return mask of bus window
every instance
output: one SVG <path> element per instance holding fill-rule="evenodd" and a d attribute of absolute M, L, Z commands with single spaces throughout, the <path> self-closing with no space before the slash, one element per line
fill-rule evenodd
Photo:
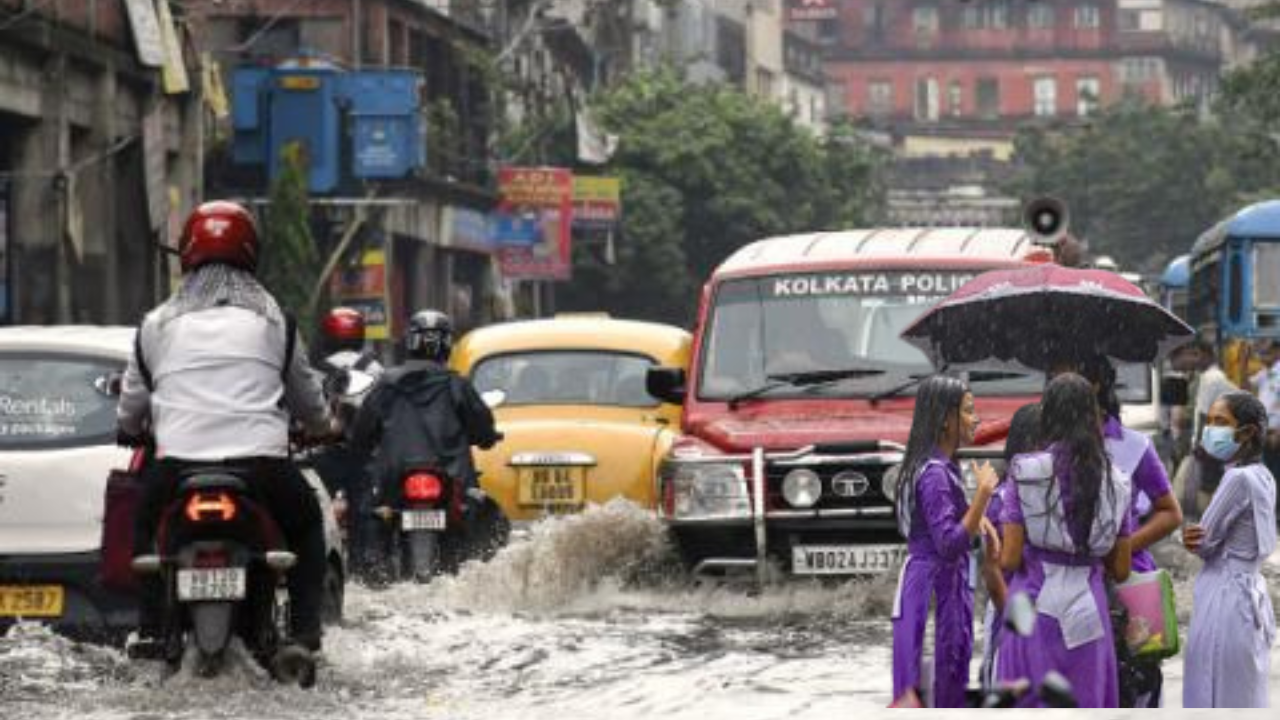
<path fill-rule="evenodd" d="M 1243 261 L 1241 252 L 1234 252 L 1230 254 L 1229 267 L 1229 279 L 1228 316 L 1231 323 L 1236 324 L 1241 323 L 1243 316 Z"/>
<path fill-rule="evenodd" d="M 1253 282 L 1254 305 L 1256 309 L 1273 309 L 1280 308 L 1280 284 L 1274 280 L 1280 277 L 1280 243 L 1272 242 L 1259 242 L 1254 245 L 1253 268 L 1252 278 Z"/>

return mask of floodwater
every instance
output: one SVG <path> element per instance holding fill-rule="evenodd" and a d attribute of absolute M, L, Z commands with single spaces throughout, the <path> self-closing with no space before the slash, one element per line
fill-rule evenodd
<path fill-rule="evenodd" d="M 788 584 L 753 593 L 746 588 L 694 584 L 670 570 L 673 562 L 657 521 L 635 507 L 619 502 L 577 516 L 547 520 L 492 561 L 425 587 L 401 585 L 381 592 L 350 586 L 344 624 L 328 631 L 318 686 L 313 691 L 278 686 L 248 661 L 238 661 L 227 675 L 208 681 L 185 672 L 163 680 L 159 663 L 129 661 L 113 649 L 73 643 L 33 625 L 19 625 L 0 641 L 0 717 L 173 719 L 186 718 L 522 718 L 556 720 L 584 717 L 627 718 L 827 718 L 862 709 L 884 708 L 890 700 L 888 615 L 895 576 L 836 585 Z M 1159 553 L 1177 575 L 1181 619 L 1188 618 L 1195 562 L 1170 544 Z M 1181 661 L 1166 662 L 1166 704 L 1177 707 L 1181 694 Z M 1274 594 L 1280 594 L 1280 562 L 1268 566 Z M 1280 674 L 1280 654 L 1272 665 Z"/>

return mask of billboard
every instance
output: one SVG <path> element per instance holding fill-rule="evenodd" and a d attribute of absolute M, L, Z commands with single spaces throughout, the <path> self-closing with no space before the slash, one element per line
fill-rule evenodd
<path fill-rule="evenodd" d="M 390 337 L 387 294 L 386 254 L 381 248 L 362 251 L 359 264 L 342 267 L 331 276 L 331 292 L 336 304 L 354 308 L 364 314 L 366 326 L 366 338 L 372 340 L 386 340 Z"/>
<path fill-rule="evenodd" d="M 838 0 L 788 0 L 788 18 L 792 21 L 811 21 L 836 19 L 838 15 Z"/>
<path fill-rule="evenodd" d="M 585 176 L 575 176 L 574 180 L 572 225 L 574 229 L 593 230 L 610 230 L 615 228 L 620 219 L 620 182 L 618 178 Z"/>
<path fill-rule="evenodd" d="M 549 167 L 502 167 L 499 172 L 498 184 L 499 200 L 495 214 L 500 218 L 524 218 L 522 225 L 536 227 L 537 231 L 529 244 L 501 243 L 498 252 L 500 273 L 507 279 L 530 280 L 568 280 L 571 274 L 571 227 L 573 212 L 573 175 L 569 169 Z"/>

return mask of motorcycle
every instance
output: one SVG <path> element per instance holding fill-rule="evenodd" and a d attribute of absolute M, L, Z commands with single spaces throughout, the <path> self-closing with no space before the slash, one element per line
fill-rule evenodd
<path fill-rule="evenodd" d="M 278 524 L 257 500 L 239 470 L 221 465 L 184 472 L 175 499 L 163 512 L 156 537 L 159 554 L 138 556 L 132 561 L 135 573 L 159 574 L 164 590 L 162 610 L 161 654 L 171 671 L 178 671 L 186 654 L 193 653 L 197 675 L 213 677 L 224 669 L 232 638 L 239 638 L 255 660 L 280 682 L 309 687 L 315 683 L 315 661 L 305 649 L 286 643 L 289 609 L 286 576 L 298 558 L 287 549 Z"/>
<path fill-rule="evenodd" d="M 410 579 L 420 583 L 428 582 L 448 565 L 456 564 L 458 539 L 465 531 L 463 513 L 464 495 L 461 484 L 432 466 L 411 466 L 401 473 L 398 486 L 383 487 L 371 511 L 376 525 L 372 534 L 378 562 L 374 572 L 384 579 L 392 581 Z"/>

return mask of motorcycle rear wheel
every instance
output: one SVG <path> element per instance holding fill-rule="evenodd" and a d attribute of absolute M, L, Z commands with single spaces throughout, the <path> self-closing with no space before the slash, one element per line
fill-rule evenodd
<path fill-rule="evenodd" d="M 419 583 L 428 583 L 440 571 L 440 534 L 433 532 L 405 532 L 402 537 L 402 576 Z"/>

